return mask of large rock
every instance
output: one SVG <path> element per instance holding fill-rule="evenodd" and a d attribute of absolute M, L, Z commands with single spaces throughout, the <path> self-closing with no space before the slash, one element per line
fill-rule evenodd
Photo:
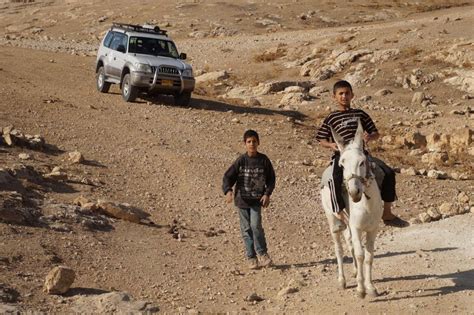
<path fill-rule="evenodd" d="M 44 291 L 49 294 L 63 294 L 67 292 L 73 283 L 75 279 L 75 272 L 71 268 L 64 266 L 57 266 L 52 269 L 48 274 L 45 281 L 44 287 Z"/>
<path fill-rule="evenodd" d="M 447 153 L 445 152 L 430 152 L 423 155 L 422 155 L 421 159 L 423 163 L 425 163 L 429 165 L 439 165 L 444 163 L 448 161 L 449 157 Z"/>
<path fill-rule="evenodd" d="M 455 203 L 445 202 L 439 206 L 439 211 L 442 215 L 446 217 L 451 216 L 457 215 L 458 213 L 459 205 Z"/>
<path fill-rule="evenodd" d="M 213 82 L 223 80 L 228 78 L 229 77 L 229 73 L 228 75 L 227 71 L 223 70 L 224 71 L 218 71 L 206 73 L 196 77 L 195 80 L 196 80 L 196 84 L 200 84 L 208 82 Z"/>
<path fill-rule="evenodd" d="M 459 129 L 452 133 L 452 134 L 450 138 L 450 143 L 451 151 L 458 152 L 465 152 L 473 142 L 473 137 L 474 133 L 472 129 L 466 127 L 466 128 Z"/>
<path fill-rule="evenodd" d="M 459 89 L 466 92 L 470 93 L 474 93 L 474 70 L 458 70 L 454 72 L 455 75 L 449 78 L 444 80 L 444 82 L 455 86 Z"/>
<path fill-rule="evenodd" d="M 440 134 L 434 133 L 427 136 L 426 137 L 426 145 L 428 150 L 436 152 L 445 151 L 449 150 L 450 144 L 450 136 L 446 134 Z"/>
<path fill-rule="evenodd" d="M 83 296 L 78 298 L 72 305 L 71 309 L 74 313 L 81 314 L 150 314 L 159 312 L 159 307 L 152 304 L 152 303 L 145 301 L 133 301 L 132 297 L 128 293 L 122 292 L 111 292 L 94 296 Z"/>
<path fill-rule="evenodd" d="M 409 148 L 414 149 L 422 148 L 426 147 L 427 143 L 426 137 L 416 130 L 415 132 L 409 132 L 409 133 L 405 135 L 405 143 Z"/>
<path fill-rule="evenodd" d="M 68 152 L 68 159 L 71 163 L 75 164 L 79 164 L 83 162 L 84 160 L 84 158 L 81 152 L 78 151 Z"/>
<path fill-rule="evenodd" d="M 97 205 L 100 210 L 107 215 L 115 218 L 124 220 L 135 223 L 140 223 L 142 219 L 146 219 L 149 215 L 143 211 L 126 204 L 119 204 L 103 200 L 99 200 Z"/>

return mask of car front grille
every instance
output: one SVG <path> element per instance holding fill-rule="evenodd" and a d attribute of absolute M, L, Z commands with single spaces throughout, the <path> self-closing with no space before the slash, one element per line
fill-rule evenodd
<path fill-rule="evenodd" d="M 158 73 L 163 74 L 175 75 L 179 75 L 179 72 L 177 68 L 164 66 L 160 66 L 159 68 L 158 66 Z M 156 69 L 156 67 L 152 67 L 153 73 Z"/>

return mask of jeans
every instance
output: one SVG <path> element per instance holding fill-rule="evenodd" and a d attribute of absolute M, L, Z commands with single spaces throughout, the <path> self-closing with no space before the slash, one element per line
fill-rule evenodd
<path fill-rule="evenodd" d="M 267 253 L 267 248 L 264 230 L 262 225 L 261 206 L 253 206 L 249 208 L 239 209 L 240 224 L 241 234 L 244 242 L 247 258 L 255 258 L 257 254 L 262 255 Z"/>

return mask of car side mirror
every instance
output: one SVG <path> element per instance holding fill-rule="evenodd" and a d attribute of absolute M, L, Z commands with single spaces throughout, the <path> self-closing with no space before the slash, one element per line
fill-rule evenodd
<path fill-rule="evenodd" d="M 120 45 L 117 47 L 117 51 L 122 52 L 120 53 L 125 53 L 126 51 L 126 49 L 124 45 Z"/>
<path fill-rule="evenodd" d="M 186 53 L 181 53 L 180 52 L 179 59 L 185 60 L 187 57 Z"/>

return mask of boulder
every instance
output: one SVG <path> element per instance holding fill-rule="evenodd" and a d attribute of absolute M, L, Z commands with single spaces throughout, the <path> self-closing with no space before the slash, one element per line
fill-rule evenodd
<path fill-rule="evenodd" d="M 427 213 L 424 212 L 419 214 L 419 220 L 423 223 L 427 223 L 432 221 L 432 220 L 431 216 Z"/>
<path fill-rule="evenodd" d="M 452 133 L 450 139 L 450 143 L 451 151 L 460 152 L 462 152 L 466 151 L 473 142 L 473 137 L 474 133 L 472 129 L 471 129 L 467 127 L 465 128 L 459 129 Z"/>
<path fill-rule="evenodd" d="M 449 150 L 450 144 L 450 136 L 445 134 L 440 134 L 434 133 L 427 136 L 426 137 L 426 145 L 428 150 L 436 152 Z"/>
<path fill-rule="evenodd" d="M 84 160 L 84 158 L 81 152 L 78 151 L 68 152 L 68 159 L 71 163 L 75 164 L 79 164 L 83 162 Z"/>
<path fill-rule="evenodd" d="M 423 163 L 425 163 L 429 165 L 439 165 L 444 163 L 448 161 L 449 157 L 447 153 L 445 152 L 430 152 L 423 155 L 422 155 L 421 159 Z"/>
<path fill-rule="evenodd" d="M 442 216 L 441 213 L 438 211 L 439 210 L 433 207 L 430 207 L 426 213 L 427 214 L 429 215 L 431 219 L 435 221 L 441 219 Z"/>
<path fill-rule="evenodd" d="M 405 140 L 404 142 L 406 146 L 412 149 L 417 149 L 426 147 L 427 142 L 426 137 L 416 130 L 415 132 L 410 132 L 405 135 Z"/>
<path fill-rule="evenodd" d="M 196 80 L 196 84 L 202 84 L 208 82 L 213 82 L 223 80 L 229 78 L 229 73 L 228 75 L 227 71 L 223 70 L 224 71 L 219 71 L 209 72 L 196 77 L 195 80 Z"/>
<path fill-rule="evenodd" d="M 140 223 L 141 218 L 139 214 L 130 207 L 122 204 L 117 204 L 109 201 L 99 200 L 97 204 L 100 211 L 111 217 L 135 223 Z"/>
<path fill-rule="evenodd" d="M 159 307 L 150 302 L 141 300 L 135 301 L 133 299 L 127 292 L 111 292 L 98 295 L 90 296 L 82 296 L 72 303 L 71 309 L 73 313 L 78 314 L 150 314 L 159 312 Z"/>
<path fill-rule="evenodd" d="M 459 208 L 457 204 L 448 202 L 445 202 L 440 205 L 438 210 L 442 215 L 446 217 L 453 216 L 457 214 L 458 214 L 458 208 Z"/>
<path fill-rule="evenodd" d="M 469 203 L 470 199 L 469 195 L 464 192 L 460 192 L 457 196 L 456 198 L 459 203 L 465 204 Z"/>
<path fill-rule="evenodd" d="M 48 274 L 45 281 L 44 287 L 44 291 L 49 294 L 63 294 L 67 292 L 73 283 L 75 279 L 75 272 L 71 268 L 64 266 L 57 266 L 52 269 Z"/>
<path fill-rule="evenodd" d="M 427 172 L 427 177 L 437 179 L 447 179 L 448 177 L 447 173 L 442 171 L 435 170 L 431 170 Z"/>

